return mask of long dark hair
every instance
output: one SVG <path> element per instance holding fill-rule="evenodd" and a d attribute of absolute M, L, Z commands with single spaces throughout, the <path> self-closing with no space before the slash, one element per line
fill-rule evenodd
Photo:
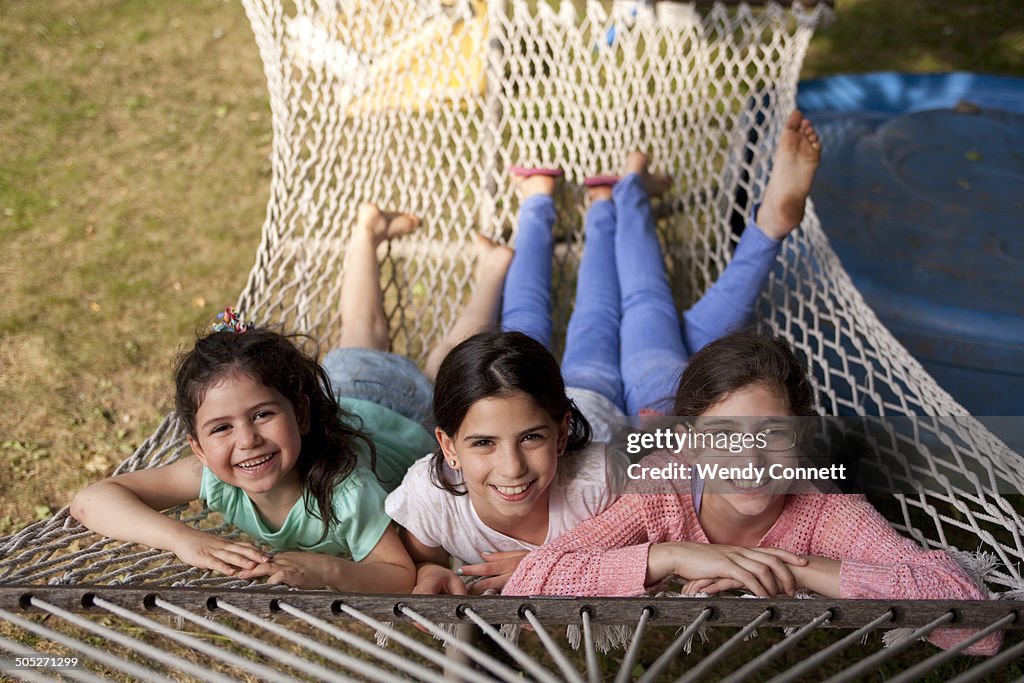
<path fill-rule="evenodd" d="M 369 435 L 354 425 L 361 425 L 360 419 L 341 408 L 333 393 L 327 373 L 316 360 L 320 350 L 315 341 L 303 335 L 285 335 L 263 327 L 240 332 L 214 332 L 197 340 L 194 348 L 179 359 L 175 373 L 176 389 L 175 401 L 178 414 L 184 421 L 190 436 L 197 438 L 195 417 L 208 389 L 232 372 L 239 372 L 279 392 L 289 400 L 297 411 L 307 404 L 309 431 L 301 438 L 301 452 L 296 466 L 305 489 L 309 491 L 318 508 L 314 510 L 309 499 L 305 502 L 308 514 L 324 522 L 325 531 L 339 522 L 334 513 L 333 494 L 335 486 L 352 472 L 357 464 L 361 447 L 369 454 L 371 469 L 376 466 L 376 449 Z"/>
<path fill-rule="evenodd" d="M 796 357 L 787 341 L 776 336 L 751 330 L 742 330 L 724 336 L 710 343 L 691 357 L 678 385 L 673 410 L 675 416 L 699 416 L 732 393 L 748 385 L 759 383 L 781 390 L 794 416 L 815 416 L 814 391 L 805 368 Z"/>
<path fill-rule="evenodd" d="M 589 422 L 567 396 L 559 365 L 550 352 L 536 340 L 519 332 L 484 332 L 469 338 L 455 347 L 442 362 L 436 378 L 433 402 L 434 417 L 438 427 L 453 438 L 473 404 L 485 398 L 508 395 L 517 391 L 527 394 L 558 424 L 567 413 L 571 413 L 566 453 L 582 449 L 590 443 L 592 431 Z M 433 454 L 431 480 L 435 485 L 455 495 L 464 495 L 467 491 L 448 479 L 443 452 L 439 449 Z"/>

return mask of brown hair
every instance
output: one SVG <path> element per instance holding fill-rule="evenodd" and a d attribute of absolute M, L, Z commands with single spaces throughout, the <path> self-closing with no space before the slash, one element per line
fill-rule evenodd
<path fill-rule="evenodd" d="M 496 396 L 507 396 L 517 391 L 528 394 L 557 424 L 566 413 L 570 413 L 567 453 L 585 448 L 591 440 L 591 426 L 584 416 L 567 396 L 559 365 L 545 346 L 521 332 L 484 332 L 469 338 L 455 347 L 441 363 L 435 384 L 433 410 L 437 427 L 453 438 L 471 407 L 479 400 Z M 432 459 L 431 481 L 437 486 L 455 495 L 463 495 L 467 492 L 446 477 L 444 454 L 438 448 Z"/>
<path fill-rule="evenodd" d="M 326 537 L 329 528 L 339 522 L 334 512 L 333 498 L 335 486 L 351 473 L 358 463 L 360 449 L 368 453 L 371 469 L 376 465 L 376 449 L 368 433 L 356 427 L 362 420 L 341 408 L 334 394 L 326 371 L 316 360 L 318 350 L 315 340 L 301 335 L 285 335 L 263 328 L 238 332 L 214 332 L 197 339 L 195 347 L 179 359 L 176 371 L 176 409 L 191 436 L 196 437 L 195 415 L 208 389 L 233 372 L 239 372 L 279 392 L 288 399 L 297 410 L 303 405 L 308 406 L 309 431 L 301 438 L 301 452 L 296 466 L 304 487 L 311 495 L 306 501 L 307 512 L 324 523 Z M 315 499 L 317 510 L 310 505 Z"/>
<path fill-rule="evenodd" d="M 814 390 L 805 368 L 796 357 L 787 341 L 777 336 L 752 330 L 742 330 L 724 336 L 709 344 L 692 356 L 682 376 L 676 393 L 673 414 L 679 416 L 699 416 L 730 394 L 751 384 L 762 384 L 777 388 L 786 399 L 793 416 L 816 416 Z"/>

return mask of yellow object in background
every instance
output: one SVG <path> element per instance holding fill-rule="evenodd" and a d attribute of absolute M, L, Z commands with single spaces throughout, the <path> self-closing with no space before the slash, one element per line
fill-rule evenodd
<path fill-rule="evenodd" d="M 467 2 L 437 4 L 439 9 L 419 25 L 412 25 L 408 18 L 417 16 L 416 8 L 410 4 L 407 13 L 400 14 L 393 3 L 386 11 L 371 4 L 354 6 L 353 10 L 333 18 L 295 16 L 288 25 L 289 51 L 299 64 L 331 74 L 338 81 L 348 114 L 363 114 L 394 110 L 426 112 L 456 103 L 462 108 L 478 105 L 472 101 L 483 95 L 486 83 L 485 61 L 488 26 L 486 0 L 471 0 Z"/>

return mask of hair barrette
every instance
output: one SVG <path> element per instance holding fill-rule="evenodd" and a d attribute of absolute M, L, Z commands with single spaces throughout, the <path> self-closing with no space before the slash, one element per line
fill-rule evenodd
<path fill-rule="evenodd" d="M 233 307 L 229 306 L 222 312 L 217 314 L 217 320 L 212 324 L 211 328 L 213 332 L 232 332 L 238 334 L 242 333 L 254 327 L 253 321 L 245 321 L 240 313 L 238 313 Z"/>

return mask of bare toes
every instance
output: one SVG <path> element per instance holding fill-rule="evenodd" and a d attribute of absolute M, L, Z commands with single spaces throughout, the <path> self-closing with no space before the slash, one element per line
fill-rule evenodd
<path fill-rule="evenodd" d="M 386 212 L 383 216 L 384 221 L 383 230 L 383 235 L 377 234 L 385 239 L 394 239 L 406 235 L 413 231 L 419 226 L 420 222 L 419 218 L 413 215 L 408 213 Z"/>
<path fill-rule="evenodd" d="M 645 153 L 638 151 L 634 151 L 627 154 L 625 164 L 626 173 L 646 174 L 649 160 Z"/>

